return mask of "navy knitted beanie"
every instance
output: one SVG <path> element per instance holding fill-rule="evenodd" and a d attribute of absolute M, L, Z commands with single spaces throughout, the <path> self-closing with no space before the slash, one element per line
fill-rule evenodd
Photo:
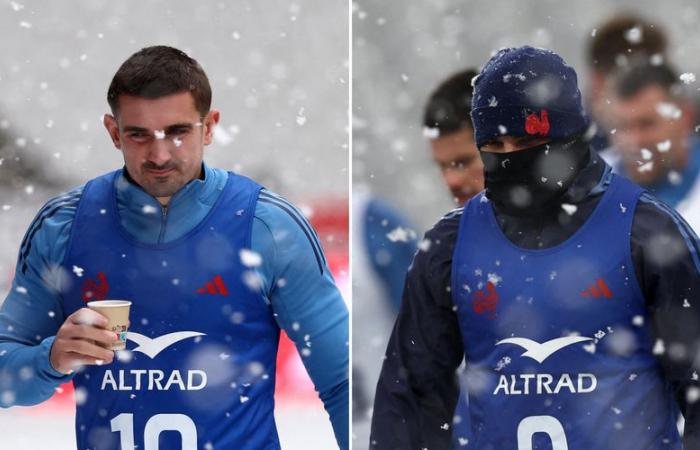
<path fill-rule="evenodd" d="M 472 83 L 474 88 L 471 115 L 474 127 L 476 144 L 479 148 L 500 135 L 516 136 L 542 136 L 556 140 L 570 137 L 584 133 L 589 125 L 589 120 L 583 109 L 575 71 L 557 54 L 548 50 L 525 46 L 503 49 L 490 59 Z"/>

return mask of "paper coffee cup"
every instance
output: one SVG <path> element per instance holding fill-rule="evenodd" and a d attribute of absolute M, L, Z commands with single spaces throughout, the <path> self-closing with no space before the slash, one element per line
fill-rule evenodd
<path fill-rule="evenodd" d="M 108 320 L 107 329 L 117 333 L 119 340 L 112 345 L 111 350 L 121 350 L 126 348 L 126 339 L 129 321 L 129 314 L 131 302 L 126 300 L 102 300 L 88 302 L 87 306 L 91 309 L 105 316 Z"/>

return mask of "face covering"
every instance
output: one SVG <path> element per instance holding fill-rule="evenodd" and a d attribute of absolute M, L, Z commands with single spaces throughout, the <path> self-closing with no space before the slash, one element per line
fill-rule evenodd
<path fill-rule="evenodd" d="M 506 153 L 499 153 L 480 151 L 481 157 L 484 164 L 485 185 L 487 198 L 493 202 L 497 210 L 511 215 L 522 216 L 546 213 L 553 211 L 559 211 L 562 198 L 588 160 L 589 150 L 587 142 L 580 139 L 570 139 L 562 141 L 555 141 L 522 150 Z"/>

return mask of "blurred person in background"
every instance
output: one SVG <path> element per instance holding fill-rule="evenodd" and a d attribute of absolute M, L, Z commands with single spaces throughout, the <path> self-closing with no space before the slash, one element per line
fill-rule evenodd
<path fill-rule="evenodd" d="M 605 151 L 609 146 L 609 132 L 614 129 L 611 107 L 614 97 L 611 82 L 617 72 L 641 61 L 657 64 L 665 62 L 668 38 L 662 28 L 634 14 L 622 13 L 612 17 L 595 28 L 587 47 L 588 83 L 587 101 L 589 114 L 597 127 L 595 136 L 591 141 L 592 147 L 598 151 Z"/>
<path fill-rule="evenodd" d="M 700 405 L 696 402 L 698 390 L 696 356 L 700 347 L 700 314 L 693 293 L 700 291 L 700 242 L 678 213 L 627 179 L 614 174 L 589 143 L 590 122 L 583 109 L 575 71 L 553 52 L 525 46 L 500 50 L 484 67 L 475 82 L 471 115 L 485 175 L 485 191 L 439 221 L 424 237 L 431 245 L 418 252 L 408 272 L 401 308 L 390 340 L 375 399 L 371 441 L 372 449 L 420 448 L 443 449 L 451 447 L 451 421 L 459 391 L 454 372 L 466 357 L 473 448 L 487 450 L 539 448 L 580 449 L 700 448 Z M 682 441 L 675 423 L 679 409 L 687 420 Z"/>
<path fill-rule="evenodd" d="M 51 396 L 59 385 L 72 380 L 76 388 L 76 434 L 78 447 L 98 449 L 143 448 L 193 449 L 198 448 L 279 449 L 273 410 L 275 367 L 280 328 L 294 341 L 329 414 L 340 449 L 348 449 L 348 310 L 335 284 L 314 231 L 296 207 L 249 179 L 203 163 L 204 146 L 210 144 L 221 113 L 211 107 L 211 90 L 207 76 L 197 62 L 176 48 L 154 45 L 131 55 L 114 75 L 107 96 L 112 113 L 104 115 L 105 126 L 116 148 L 123 153 L 125 167 L 97 178 L 47 202 L 31 224 L 22 243 L 11 291 L 0 308 L 0 401 L 3 407 L 38 404 Z M 130 323 L 128 351 L 115 354 L 107 348 L 120 337 L 105 329 L 107 319 L 86 307 L 87 301 L 109 299 L 132 300 Z"/>
<path fill-rule="evenodd" d="M 416 229 L 395 207 L 355 186 L 352 199 L 353 217 L 353 300 L 352 304 L 353 324 L 352 398 L 353 420 L 353 448 L 365 448 L 369 438 L 371 412 L 376 386 L 391 328 L 399 308 L 406 272 L 417 248 Z"/>
<path fill-rule="evenodd" d="M 663 201 L 676 209 L 696 231 L 700 228 L 700 141 L 694 133 L 695 113 L 693 106 L 684 93 L 682 84 L 678 75 L 668 64 L 655 65 L 644 63 L 632 67 L 619 73 L 614 84 L 615 101 L 611 107 L 611 122 L 616 132 L 612 136 L 612 152 L 606 152 L 618 172 L 634 181 Z"/>
<path fill-rule="evenodd" d="M 472 96 L 472 79 L 479 73 L 471 68 L 454 74 L 440 84 L 430 96 L 425 107 L 423 119 L 424 135 L 429 138 L 433 159 L 441 171 L 444 181 L 451 193 L 455 202 L 461 206 L 472 197 L 483 190 L 483 166 L 474 139 L 474 132 L 470 117 Z"/>

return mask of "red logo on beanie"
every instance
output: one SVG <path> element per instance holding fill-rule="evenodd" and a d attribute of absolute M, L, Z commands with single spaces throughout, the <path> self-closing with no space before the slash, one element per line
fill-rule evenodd
<path fill-rule="evenodd" d="M 535 113 L 530 114 L 526 119 L 525 127 L 526 132 L 531 135 L 540 135 L 545 136 L 549 133 L 550 127 L 548 118 L 548 114 L 546 110 L 541 110 L 539 118 Z"/>

